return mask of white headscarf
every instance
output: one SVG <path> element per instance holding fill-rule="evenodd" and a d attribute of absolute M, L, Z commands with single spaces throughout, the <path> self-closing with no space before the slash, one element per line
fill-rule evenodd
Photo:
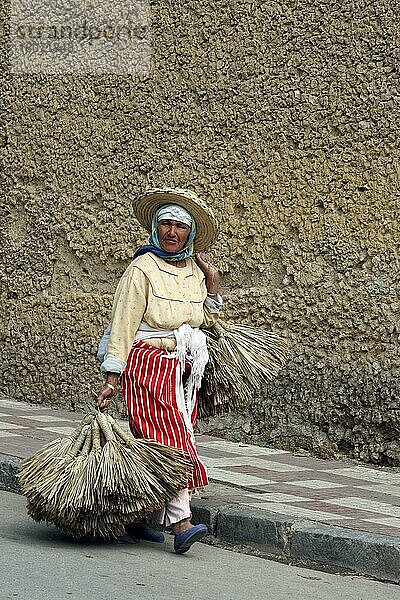
<path fill-rule="evenodd" d="M 192 223 L 193 219 L 192 215 L 188 211 L 182 207 L 178 205 L 174 204 L 170 204 L 161 207 L 157 212 L 157 222 L 164 220 L 173 220 L 181 222 L 189 226 L 190 227 Z"/>

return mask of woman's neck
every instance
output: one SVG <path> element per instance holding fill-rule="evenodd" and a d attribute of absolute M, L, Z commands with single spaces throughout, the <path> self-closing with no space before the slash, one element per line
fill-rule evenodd
<path fill-rule="evenodd" d="M 172 264 L 178 268 L 184 268 L 186 265 L 186 261 L 185 259 L 183 260 L 177 261 L 170 263 Z"/>

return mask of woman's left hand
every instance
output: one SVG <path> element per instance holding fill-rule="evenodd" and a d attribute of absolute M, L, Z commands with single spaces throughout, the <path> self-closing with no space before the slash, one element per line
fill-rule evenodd
<path fill-rule="evenodd" d="M 212 264 L 210 256 L 208 254 L 199 252 L 195 256 L 197 264 L 204 274 L 205 274 L 207 290 L 209 294 L 215 295 L 219 292 L 220 282 L 220 276 L 217 268 Z"/>

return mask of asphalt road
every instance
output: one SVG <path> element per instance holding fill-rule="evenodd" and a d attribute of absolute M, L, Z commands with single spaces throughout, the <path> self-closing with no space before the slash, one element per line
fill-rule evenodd
<path fill-rule="evenodd" d="M 34 523 L 26 514 L 24 497 L 0 491 L 0 532 L 1 546 L 0 571 L 0 599 L 35 600 L 154 600 L 288 600 L 300 598 L 304 600 L 400 600 L 400 587 L 353 576 L 333 575 L 286 565 L 198 543 L 184 556 L 175 555 L 172 550 L 172 537 L 168 536 L 166 544 L 161 546 L 146 543 L 132 544 L 127 540 L 116 543 L 80 544 L 63 537 L 55 529 Z"/>

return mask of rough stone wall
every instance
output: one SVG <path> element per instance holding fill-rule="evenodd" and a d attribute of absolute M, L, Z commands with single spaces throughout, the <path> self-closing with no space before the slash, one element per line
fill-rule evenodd
<path fill-rule="evenodd" d="M 148 77 L 11 75 L 6 64 L 7 38 L 3 38 L 1 155 L 5 168 L 1 213 L 1 347 L 2 391 L 15 398 L 66 405 L 91 401 L 90 392 L 101 384 L 95 354 L 98 338 L 107 322 L 113 291 L 135 247 L 146 238 L 132 214 L 131 200 L 147 186 L 172 185 L 192 188 L 211 204 L 219 218 L 221 233 L 213 252 L 223 274 L 226 318 L 271 327 L 287 337 L 292 353 L 286 369 L 260 398 L 254 399 L 251 418 L 218 420 L 200 424 L 202 428 L 288 448 L 303 447 L 326 457 L 342 452 L 363 460 L 400 465 L 399 416 L 399 193 L 399 9 L 394 0 L 357 1 L 267 0 L 255 4 L 242 0 L 195 1 L 167 0 L 152 3 L 152 69 Z M 5 26 L 7 32 L 7 7 L 3 5 Z"/>

